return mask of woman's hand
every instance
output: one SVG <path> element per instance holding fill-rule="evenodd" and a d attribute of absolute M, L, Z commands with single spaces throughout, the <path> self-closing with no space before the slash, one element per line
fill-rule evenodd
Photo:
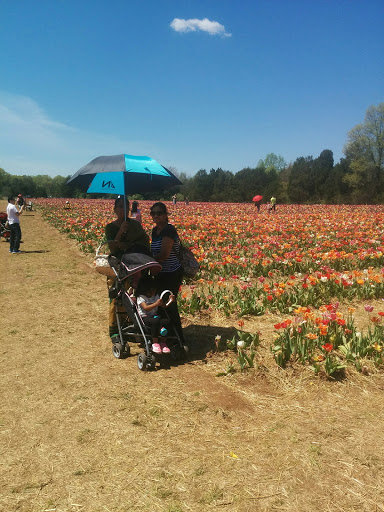
<path fill-rule="evenodd" d="M 121 237 L 124 233 L 128 231 L 129 227 L 129 223 L 128 220 L 125 220 L 121 225 L 118 232 L 116 236 L 116 240 L 119 241 L 120 241 Z"/>

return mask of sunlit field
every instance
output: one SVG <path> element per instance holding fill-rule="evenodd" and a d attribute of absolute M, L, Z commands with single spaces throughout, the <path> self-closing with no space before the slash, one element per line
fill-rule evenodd
<path fill-rule="evenodd" d="M 275 335 L 271 343 L 271 353 L 278 365 L 284 367 L 293 361 L 312 366 L 315 373 L 322 372 L 329 376 L 342 371 L 347 365 L 354 365 L 359 371 L 367 359 L 378 368 L 383 364 L 383 325 L 384 307 L 380 302 L 384 295 L 384 237 L 383 230 L 384 206 L 277 205 L 277 212 L 268 213 L 264 205 L 259 216 L 253 204 L 208 203 L 168 204 L 170 222 L 175 225 L 184 244 L 190 247 L 201 264 L 201 271 L 193 282 L 186 283 L 179 300 L 182 313 L 192 315 L 203 312 L 220 312 L 223 316 L 233 318 L 240 330 L 244 324 L 243 318 L 263 316 L 267 311 L 284 315 L 284 320 L 274 325 Z M 113 219 L 113 200 L 71 200 L 71 211 L 64 210 L 64 199 L 38 199 L 36 204 L 48 221 L 69 237 L 75 239 L 84 252 L 94 252 L 104 236 L 104 226 Z M 216 340 L 216 350 L 230 349 L 235 350 L 241 369 L 252 366 L 255 352 L 260 341 L 260 333 L 244 333 L 239 330 L 238 337 L 231 342 Z M 149 209 L 152 202 L 141 201 L 144 229 L 150 234 L 152 225 Z M 368 328 L 363 331 L 357 328 L 354 316 L 357 308 L 367 316 Z"/>

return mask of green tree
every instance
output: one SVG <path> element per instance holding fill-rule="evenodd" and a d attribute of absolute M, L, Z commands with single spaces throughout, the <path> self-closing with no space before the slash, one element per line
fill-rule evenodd
<path fill-rule="evenodd" d="M 326 190 L 326 184 L 328 177 L 331 172 L 333 168 L 334 164 L 333 152 L 327 149 L 322 151 L 318 158 L 313 161 L 312 170 L 313 194 L 313 201 L 320 203 L 325 202 Z"/>
<path fill-rule="evenodd" d="M 191 188 L 191 195 L 190 199 L 197 201 L 205 202 L 211 200 L 212 184 L 212 176 L 209 175 L 205 169 L 201 169 L 195 174 L 193 181 L 193 185 Z"/>
<path fill-rule="evenodd" d="M 290 202 L 300 204 L 309 202 L 313 202 L 313 194 L 314 188 L 313 175 L 314 177 L 313 168 L 313 156 L 307 157 L 300 157 L 296 159 L 292 166 L 289 178 L 287 191 Z"/>
<path fill-rule="evenodd" d="M 324 190 L 325 188 L 325 202 L 329 204 L 349 204 L 351 201 L 351 189 L 344 179 L 344 178 L 350 171 L 349 163 L 347 159 L 342 158 L 338 164 L 336 164 L 330 172 L 325 183 Z"/>
<path fill-rule="evenodd" d="M 265 172 L 269 172 L 272 170 L 274 170 L 278 172 L 285 168 L 287 164 L 286 163 L 284 159 L 281 155 L 277 155 L 273 153 L 268 153 L 270 154 L 267 154 L 264 160 L 259 160 L 257 167 L 259 168 L 263 168 L 267 171 Z"/>
<path fill-rule="evenodd" d="M 383 177 L 384 165 L 384 103 L 381 103 L 377 106 L 370 106 L 367 111 L 363 123 L 356 126 L 349 131 L 348 136 L 348 140 L 344 148 L 344 152 L 350 163 L 350 171 L 344 178 L 346 182 L 352 189 L 352 197 L 355 202 L 364 202 L 383 201 L 384 197 Z"/>
<path fill-rule="evenodd" d="M 2 197 L 7 198 L 11 193 L 9 182 L 9 177 L 11 176 L 7 173 L 6 173 L 4 169 L 0 168 L 0 197 Z"/>
<path fill-rule="evenodd" d="M 225 201 L 231 201 L 231 197 L 233 186 L 233 175 L 231 172 L 222 170 L 220 167 L 216 170 L 213 169 L 209 172 L 213 182 L 213 187 L 211 196 L 211 200 L 216 202 Z"/>

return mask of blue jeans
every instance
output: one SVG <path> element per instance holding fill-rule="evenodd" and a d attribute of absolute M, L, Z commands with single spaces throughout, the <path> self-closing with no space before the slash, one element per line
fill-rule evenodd
<path fill-rule="evenodd" d="M 21 232 L 20 223 L 13 223 L 9 225 L 11 234 L 10 235 L 10 250 L 13 251 L 18 251 L 20 246 L 21 234 Z"/>

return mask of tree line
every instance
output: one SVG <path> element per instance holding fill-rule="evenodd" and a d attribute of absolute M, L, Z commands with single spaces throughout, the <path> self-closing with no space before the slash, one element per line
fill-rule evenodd
<path fill-rule="evenodd" d="M 326 148 L 315 158 L 311 156 L 300 156 L 294 162 L 287 165 L 282 157 L 273 153 L 268 154 L 264 160 L 260 160 L 255 168 L 247 167 L 234 174 L 230 171 L 221 169 L 201 170 L 191 177 L 171 169 L 180 179 L 182 185 L 154 194 L 134 196 L 138 199 L 159 199 L 168 200 L 176 193 L 179 199 L 187 197 L 191 201 L 214 202 L 249 202 L 255 194 L 262 194 L 267 200 L 273 195 L 278 198 L 278 203 L 289 203 L 302 204 L 307 203 L 339 204 L 384 203 L 384 102 L 376 106 L 372 106 L 367 110 L 364 121 L 348 132 L 348 139 L 344 149 L 344 157 L 335 165 L 332 151 Z M 85 192 L 71 187 L 66 184 L 69 177 L 57 176 L 53 178 L 47 175 L 27 176 L 12 175 L 0 168 L 0 197 L 15 196 L 20 193 L 32 197 L 101 197 L 100 195 L 86 196 Z"/>

